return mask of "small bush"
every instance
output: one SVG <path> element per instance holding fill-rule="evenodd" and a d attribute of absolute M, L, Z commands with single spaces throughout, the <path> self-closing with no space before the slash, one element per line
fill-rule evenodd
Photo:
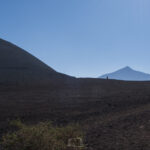
<path fill-rule="evenodd" d="M 80 126 L 73 125 L 69 125 L 65 127 L 56 127 L 52 126 L 52 124 L 48 122 L 44 123 L 40 123 L 36 125 L 26 125 L 22 123 L 19 121 L 13 121 L 12 124 L 17 126 L 18 130 L 12 133 L 9 133 L 3 136 L 2 141 L 2 146 L 3 150 L 66 150 L 67 148 L 68 140 L 72 138 L 77 138 L 79 137 L 83 139 L 83 134 L 79 127 Z"/>

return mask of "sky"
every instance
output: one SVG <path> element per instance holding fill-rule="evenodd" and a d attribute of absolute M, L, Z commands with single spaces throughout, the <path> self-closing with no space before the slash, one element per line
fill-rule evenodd
<path fill-rule="evenodd" d="M 40 59 L 54 69 L 59 72 L 78 77 L 97 77 L 103 74 L 114 71 L 123 67 L 128 66 L 144 72 L 150 73 L 150 0 L 0 0 L 0 38 L 7 40 L 19 46 Z"/>

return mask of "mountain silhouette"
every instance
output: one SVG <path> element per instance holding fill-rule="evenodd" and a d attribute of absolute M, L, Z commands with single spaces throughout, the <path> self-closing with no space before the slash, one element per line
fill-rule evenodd
<path fill-rule="evenodd" d="M 24 50 L 13 44 L 2 39 L 0 39 L 0 85 L 9 84 L 16 85 L 21 84 L 25 84 L 29 85 L 39 83 L 37 84 L 42 84 L 54 82 L 55 79 L 67 78 L 68 77 L 64 75 L 57 72 L 53 69 L 48 66 L 41 61 Z"/>
<path fill-rule="evenodd" d="M 134 70 L 131 68 L 127 66 L 128 67 L 125 67 L 119 70 L 112 73 L 109 73 L 101 76 L 98 78 L 106 78 L 108 77 L 110 79 L 122 80 L 133 81 L 149 81 L 150 79 L 150 74 L 145 73 L 138 71 Z"/>

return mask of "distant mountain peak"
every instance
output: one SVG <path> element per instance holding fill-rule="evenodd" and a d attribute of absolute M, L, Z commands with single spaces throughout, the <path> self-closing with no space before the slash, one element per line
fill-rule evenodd
<path fill-rule="evenodd" d="M 133 69 L 131 67 L 127 66 L 125 67 L 124 67 L 118 70 L 118 71 L 121 70 L 132 70 L 133 72 Z"/>
<path fill-rule="evenodd" d="M 123 80 L 132 81 L 150 81 L 150 74 L 145 73 L 138 71 L 135 70 L 128 66 L 125 67 L 114 72 L 103 75 L 98 78 L 105 78 L 109 77 L 109 79 Z"/>
<path fill-rule="evenodd" d="M 136 71 L 134 69 L 128 66 L 124 67 L 116 71 L 123 71 L 125 72 L 130 71 L 128 72 Z"/>
<path fill-rule="evenodd" d="M 122 69 L 128 69 L 133 70 L 131 67 L 127 66 Z"/>

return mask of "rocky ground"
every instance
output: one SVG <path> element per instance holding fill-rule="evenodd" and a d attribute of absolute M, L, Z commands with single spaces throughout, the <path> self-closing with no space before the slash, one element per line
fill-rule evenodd
<path fill-rule="evenodd" d="M 82 126 L 85 131 L 86 135 L 86 140 L 87 147 L 96 150 L 150 150 L 150 82 L 127 82 L 111 80 L 89 79 L 77 79 L 69 85 L 60 85 L 56 87 L 47 86 L 25 87 L 20 87 L 0 86 L 0 127 L 1 135 L 5 133 L 10 130 L 8 123 L 11 120 L 19 118 L 24 121 L 30 123 L 34 123 L 36 122 L 50 120 L 54 122 L 54 124 L 61 125 L 74 122 L 74 123 L 78 123 Z"/>

